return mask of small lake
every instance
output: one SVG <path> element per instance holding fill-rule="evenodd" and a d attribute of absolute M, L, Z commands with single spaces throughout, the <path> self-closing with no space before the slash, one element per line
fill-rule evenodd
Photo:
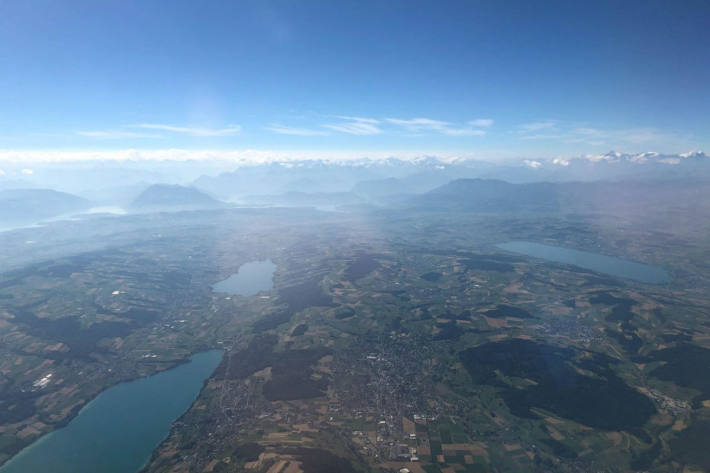
<path fill-rule="evenodd" d="M 273 289 L 273 275 L 276 269 L 276 265 L 271 260 L 255 261 L 243 264 L 239 269 L 237 273 L 233 274 L 226 279 L 212 285 L 213 291 L 242 296 L 250 296 L 255 295 L 262 291 L 268 291 Z"/>
<path fill-rule="evenodd" d="M 0 473 L 133 473 L 139 471 L 150 458 L 152 452 L 168 434 L 172 423 L 190 407 L 202 389 L 204 381 L 211 375 L 221 361 L 223 352 L 218 349 L 193 355 L 187 363 L 149 377 L 119 384 L 106 390 L 82 409 L 78 415 L 65 427 L 48 434 L 19 453 L 0 469 Z"/>
<path fill-rule="evenodd" d="M 524 241 L 512 241 L 496 245 L 500 249 L 523 254 L 555 262 L 569 264 L 602 273 L 650 284 L 662 284 L 670 282 L 670 274 L 662 267 L 643 264 L 615 257 L 588 252 Z"/>

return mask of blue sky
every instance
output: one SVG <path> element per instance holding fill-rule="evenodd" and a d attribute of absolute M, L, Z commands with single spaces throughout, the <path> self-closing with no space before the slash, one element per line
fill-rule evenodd
<path fill-rule="evenodd" d="M 483 157 L 576 155 L 610 150 L 678 152 L 710 147 L 710 9 L 707 1 L 540 2 L 520 1 L 209 1 L 96 1 L 0 0 L 0 150 L 108 151 L 126 149 L 165 150 L 329 150 L 351 152 L 395 151 L 464 153 Z"/>

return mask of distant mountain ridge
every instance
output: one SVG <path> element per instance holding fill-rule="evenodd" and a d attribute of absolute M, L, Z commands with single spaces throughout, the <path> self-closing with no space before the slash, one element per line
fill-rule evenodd
<path fill-rule="evenodd" d="M 459 209 L 488 212 L 517 211 L 594 211 L 618 213 L 632 212 L 642 206 L 647 210 L 655 212 L 665 212 L 680 208 L 696 208 L 699 216 L 706 215 L 710 204 L 710 179 L 698 179 L 643 181 L 634 180 L 615 182 L 544 182 L 516 184 L 494 179 L 457 179 L 426 193 L 411 198 L 407 205 L 426 209 Z"/>
<path fill-rule="evenodd" d="M 381 160 L 366 159 L 347 161 L 310 160 L 277 162 L 241 167 L 229 172 L 224 172 L 216 176 L 201 176 L 193 182 L 195 187 L 224 198 L 260 195 L 273 195 L 288 192 L 322 193 L 341 192 L 348 192 L 362 182 L 375 181 L 382 179 L 408 179 L 414 175 L 420 174 L 424 180 L 430 179 L 434 182 L 428 189 L 459 176 L 470 176 L 481 166 L 472 162 L 468 168 L 450 164 L 432 157 L 427 157 L 410 161 L 392 158 Z M 442 182 L 441 176 L 445 176 Z"/>
<path fill-rule="evenodd" d="M 35 222 L 67 214 L 80 212 L 92 207 L 89 201 L 75 195 L 48 189 L 13 189 L 0 191 L 0 227 L 13 224 Z"/>
<path fill-rule="evenodd" d="M 146 185 L 162 183 L 182 183 L 223 201 L 236 201 L 255 196 L 273 196 L 292 192 L 323 195 L 353 192 L 368 202 L 385 204 L 396 196 L 408 195 L 426 192 L 457 178 L 497 179 L 512 183 L 555 182 L 586 182 L 601 181 L 710 179 L 710 157 L 701 151 L 672 154 L 650 152 L 626 153 L 611 151 L 603 154 L 593 154 L 574 157 L 511 159 L 485 161 L 462 156 L 438 156 L 426 155 L 408 158 L 312 159 L 272 161 L 261 163 L 213 161 L 205 162 L 142 161 L 113 163 L 89 162 L 75 163 L 61 167 L 57 164 L 35 163 L 33 172 L 24 174 L 20 168 L 6 168 L 0 176 L 0 189 L 23 188 L 51 188 L 82 196 L 102 205 L 119 205 L 129 207 L 139 189 Z M 201 205 L 212 205 L 203 200 Z"/>
<path fill-rule="evenodd" d="M 288 192 L 354 192 L 359 195 L 374 198 L 397 194 L 408 194 L 425 192 L 456 178 L 497 179 L 516 183 L 548 181 L 552 182 L 642 179 L 659 180 L 710 177 L 710 158 L 701 151 L 677 154 L 664 154 L 649 152 L 630 154 L 611 151 L 605 154 L 580 156 L 571 158 L 505 160 L 498 163 L 464 158 L 440 158 L 429 156 L 408 160 L 393 158 L 375 160 L 366 158 L 348 161 L 310 160 L 274 162 L 242 167 L 214 176 L 202 176 L 194 181 L 195 187 L 225 198 L 249 195 L 267 194 L 272 195 Z"/>
<path fill-rule="evenodd" d="M 188 209 L 195 208 L 214 208 L 222 206 L 223 203 L 213 198 L 207 194 L 197 189 L 178 185 L 156 184 L 150 186 L 143 191 L 135 198 L 131 204 L 132 209 L 165 209 L 184 208 Z"/>

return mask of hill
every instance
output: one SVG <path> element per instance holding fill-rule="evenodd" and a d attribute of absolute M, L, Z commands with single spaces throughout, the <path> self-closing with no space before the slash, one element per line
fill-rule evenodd
<path fill-rule="evenodd" d="M 482 211 L 505 211 L 531 209 L 544 210 L 555 210 L 559 208 L 561 188 L 563 185 L 551 183 L 516 184 L 494 179 L 457 179 L 413 199 L 416 204 L 425 207 L 454 207 Z"/>
<path fill-rule="evenodd" d="M 0 191 L 0 226 L 22 223 L 31 223 L 61 215 L 79 212 L 90 208 L 90 201 L 72 194 L 46 189 L 13 189 Z"/>
<path fill-rule="evenodd" d="M 195 188 L 176 185 L 155 184 L 148 187 L 135 198 L 131 204 L 132 209 L 178 209 L 215 208 L 221 206 L 222 202 L 218 201 L 207 194 Z"/>

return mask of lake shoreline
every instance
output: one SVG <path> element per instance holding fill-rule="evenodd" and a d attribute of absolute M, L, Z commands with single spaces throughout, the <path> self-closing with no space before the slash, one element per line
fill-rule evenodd
<path fill-rule="evenodd" d="M 52 437 L 67 428 L 89 410 L 109 392 L 123 386 L 127 386 L 165 374 L 185 366 L 189 366 L 198 356 L 219 352 L 219 361 L 203 379 L 193 400 L 182 413 L 170 422 L 166 435 L 154 446 L 144 464 L 134 471 L 136 473 L 140 472 L 149 464 L 152 454 L 167 437 L 174 423 L 187 413 L 197 399 L 216 369 L 222 361 L 224 350 L 220 348 L 206 348 L 191 354 L 173 363 L 170 367 L 146 376 L 140 376 L 124 380 L 106 387 L 81 406 L 77 406 L 76 410 L 59 423 L 50 431 L 39 437 L 5 460 L 0 466 L 0 473 L 12 473 L 16 463 L 23 461 L 23 457 L 31 454 L 39 447 L 45 443 L 52 440 Z"/>
<path fill-rule="evenodd" d="M 623 258 L 570 248 L 555 246 L 529 241 L 513 241 L 496 244 L 496 248 L 556 263 L 571 265 L 595 272 L 641 283 L 657 285 L 671 284 L 672 279 L 670 273 L 661 266 L 651 265 Z"/>

